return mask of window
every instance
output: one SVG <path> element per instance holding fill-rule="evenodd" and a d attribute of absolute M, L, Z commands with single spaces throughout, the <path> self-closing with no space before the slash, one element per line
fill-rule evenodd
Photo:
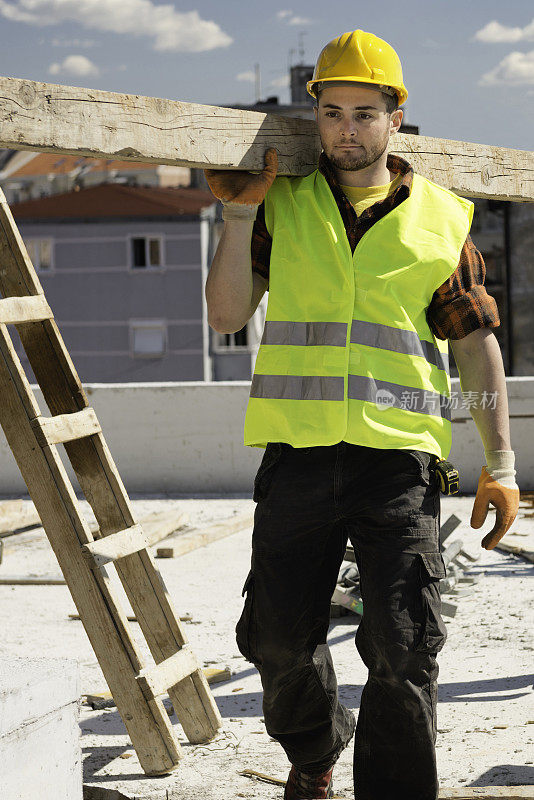
<path fill-rule="evenodd" d="M 24 241 L 30 259 L 37 272 L 48 272 L 52 270 L 52 239 L 48 238 L 31 238 Z"/>
<path fill-rule="evenodd" d="M 226 348 L 236 349 L 244 347 L 246 348 L 248 344 L 248 339 L 247 324 L 241 330 L 228 334 L 218 334 L 218 346 Z"/>
<path fill-rule="evenodd" d="M 167 333 L 165 321 L 161 320 L 141 320 L 130 322 L 130 346 L 131 354 L 135 357 L 161 357 L 165 355 L 167 343 Z"/>
<path fill-rule="evenodd" d="M 162 241 L 161 237 L 131 237 L 131 262 L 132 268 L 137 269 L 157 268 L 162 266 Z"/>
<path fill-rule="evenodd" d="M 215 353 L 244 352 L 257 353 L 263 332 L 267 305 L 267 294 L 265 293 L 260 302 L 255 312 L 242 329 L 233 333 L 229 334 L 213 332 L 213 349 Z"/>

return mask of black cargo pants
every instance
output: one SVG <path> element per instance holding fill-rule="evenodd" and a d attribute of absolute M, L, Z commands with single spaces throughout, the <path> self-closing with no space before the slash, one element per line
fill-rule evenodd
<path fill-rule="evenodd" d="M 448 635 L 440 613 L 439 579 L 446 574 L 439 548 L 440 498 L 434 455 L 419 450 L 379 449 L 341 442 L 336 445 L 296 448 L 286 444 L 269 443 L 254 482 L 255 517 L 251 569 L 242 592 L 247 598 L 236 629 L 239 651 L 258 668 L 262 680 L 264 716 L 267 732 L 282 745 L 291 763 L 313 775 L 330 768 L 355 733 L 354 764 L 355 797 L 360 800 L 436 800 L 438 793 L 435 750 L 438 664 L 435 657 Z M 364 614 L 355 634 L 356 647 L 368 670 L 356 726 L 353 713 L 340 703 L 327 637 L 331 598 L 348 539 L 353 544 L 360 575 Z"/>

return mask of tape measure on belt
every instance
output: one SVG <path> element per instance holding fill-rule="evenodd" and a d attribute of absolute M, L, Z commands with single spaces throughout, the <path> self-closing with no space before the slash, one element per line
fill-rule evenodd
<path fill-rule="evenodd" d="M 451 462 L 443 459 L 434 458 L 435 468 L 439 479 L 441 492 L 448 496 L 459 492 L 459 475 L 458 471 Z"/>

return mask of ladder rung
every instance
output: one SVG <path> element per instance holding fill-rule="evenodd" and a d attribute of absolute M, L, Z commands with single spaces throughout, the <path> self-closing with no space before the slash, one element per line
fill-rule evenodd
<path fill-rule="evenodd" d="M 53 318 L 53 313 L 48 304 L 44 295 L 26 295 L 28 296 L 7 297 L 0 300 L 0 323 L 5 324 L 16 324 L 28 322 L 35 322 Z"/>
<path fill-rule="evenodd" d="M 95 541 L 83 545 L 82 549 L 85 554 L 89 554 L 97 567 L 103 566 L 107 563 L 112 562 L 147 548 L 151 545 L 141 525 L 137 524 L 128 528 L 109 535 Z"/>
<path fill-rule="evenodd" d="M 157 665 L 144 668 L 136 678 L 146 696 L 157 697 L 167 693 L 170 688 L 200 669 L 199 661 L 187 644 L 174 654 Z"/>
<path fill-rule="evenodd" d="M 31 423 L 36 433 L 41 446 L 53 445 L 79 439 L 96 434 L 101 433 L 101 427 L 93 408 L 88 407 L 79 411 L 55 416 L 49 418 L 40 416 L 35 418 Z"/>

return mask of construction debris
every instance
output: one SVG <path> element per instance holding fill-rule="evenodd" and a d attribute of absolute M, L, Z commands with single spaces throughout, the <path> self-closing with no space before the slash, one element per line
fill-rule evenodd
<path fill-rule="evenodd" d="M 42 525 L 39 515 L 32 504 L 28 504 L 24 505 L 22 499 L 18 500 L 5 500 L 0 502 L 0 538 L 12 536 L 29 528 Z"/>
<path fill-rule="evenodd" d="M 65 585 L 66 583 L 65 579 L 60 575 L 4 575 L 0 574 L 0 585 Z"/>
<path fill-rule="evenodd" d="M 189 532 L 179 534 L 170 538 L 166 546 L 157 549 L 156 554 L 157 558 L 171 558 L 183 555 L 196 549 L 207 545 L 219 539 L 224 538 L 253 525 L 254 515 L 247 512 L 246 514 L 216 523 L 206 528 L 197 529 L 193 529 Z"/>
<path fill-rule="evenodd" d="M 451 595 L 459 597 L 472 593 L 480 576 L 464 576 L 464 572 L 470 569 L 473 562 L 479 561 L 480 554 L 475 556 L 465 549 L 463 541 L 459 539 L 452 542 L 445 548 L 444 543 L 461 522 L 458 516 L 452 513 L 440 528 L 439 537 L 442 554 L 447 571 L 446 577 L 440 580 L 440 595 Z M 360 579 L 353 546 L 348 544 L 344 558 L 344 563 L 339 572 L 337 584 L 331 599 L 331 617 L 338 617 L 348 613 L 353 613 L 361 617 L 363 613 L 363 604 L 360 592 Z M 441 599 L 441 612 L 443 616 L 454 618 L 457 610 L 457 604 Z"/>

